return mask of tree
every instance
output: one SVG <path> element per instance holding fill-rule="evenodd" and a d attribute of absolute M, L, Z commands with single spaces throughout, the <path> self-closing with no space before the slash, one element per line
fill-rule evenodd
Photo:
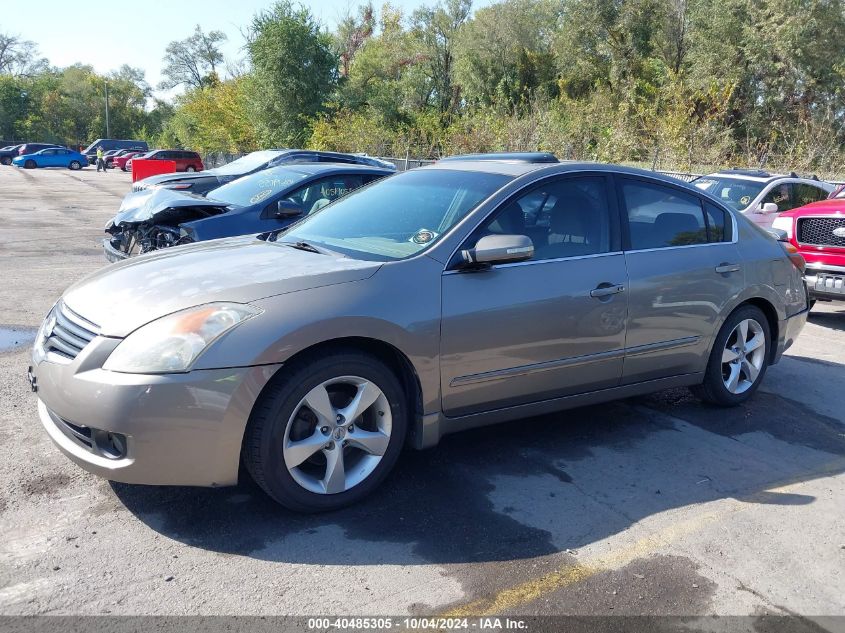
<path fill-rule="evenodd" d="M 429 7 L 421 7 L 414 12 L 411 19 L 412 33 L 419 46 L 420 60 L 418 65 L 428 80 L 430 98 L 440 114 L 448 116 L 456 111 L 459 104 L 460 94 L 458 87 L 454 80 L 454 69 L 456 41 L 459 31 L 469 17 L 471 10 L 471 0 L 444 0 L 439 4 Z"/>
<path fill-rule="evenodd" d="M 527 107 L 535 97 L 545 98 L 554 96 L 557 91 L 555 65 L 551 46 L 558 20 L 559 4 L 553 0 L 505 0 L 478 10 L 461 31 L 456 52 L 456 80 L 461 85 L 463 98 L 472 105 L 490 106 L 510 112 Z"/>
<path fill-rule="evenodd" d="M 48 61 L 44 58 L 39 56 L 38 47 L 34 42 L 22 39 L 18 36 L 0 33 L 0 74 L 6 74 L 19 77 L 31 77 L 47 69 Z"/>
<path fill-rule="evenodd" d="M 224 61 L 224 57 L 217 44 L 227 40 L 227 36 L 221 31 L 212 31 L 206 34 L 197 24 L 193 35 L 184 40 L 170 42 L 166 49 L 166 54 L 163 59 L 165 66 L 162 72 L 166 79 L 159 84 L 162 89 L 171 89 L 181 85 L 190 88 L 198 88 L 209 83 L 217 78 L 217 67 Z"/>
<path fill-rule="evenodd" d="M 357 16 L 348 11 L 338 25 L 335 37 L 336 47 L 341 65 L 339 74 L 343 77 L 348 76 L 352 60 L 364 44 L 373 34 L 376 23 L 375 11 L 371 2 L 367 3 L 358 7 Z"/>
<path fill-rule="evenodd" d="M 294 7 L 289 0 L 284 0 L 254 17 L 247 46 L 253 69 L 251 88 L 252 102 L 259 140 L 266 145 L 299 146 L 310 136 L 310 123 L 316 115 L 322 111 L 338 80 L 338 58 L 333 49 L 331 36 L 323 30 L 305 6 Z"/>

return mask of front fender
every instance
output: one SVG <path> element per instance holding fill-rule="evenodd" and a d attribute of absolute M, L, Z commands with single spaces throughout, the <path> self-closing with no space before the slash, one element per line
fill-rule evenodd
<path fill-rule="evenodd" d="M 197 362 L 197 369 L 279 364 L 316 345 L 347 338 L 362 338 L 387 343 L 404 355 L 412 365 L 420 381 L 424 414 L 440 410 L 439 364 L 440 302 L 440 276 L 442 265 L 425 257 L 415 260 L 385 264 L 370 278 L 289 293 L 251 302 L 263 310 L 262 314 L 243 323 L 215 343 Z"/>

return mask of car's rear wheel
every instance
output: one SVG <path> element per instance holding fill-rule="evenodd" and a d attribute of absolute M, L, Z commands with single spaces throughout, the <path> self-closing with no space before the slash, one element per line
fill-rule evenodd
<path fill-rule="evenodd" d="M 739 308 L 730 315 L 721 328 L 715 340 L 708 363 L 703 383 L 694 389 L 696 395 L 708 402 L 722 406 L 736 406 L 750 398 L 759 386 L 765 374 L 770 356 L 771 342 L 770 330 L 767 318 L 758 307 L 747 305 Z"/>
<path fill-rule="evenodd" d="M 70 162 L 69 167 L 70 170 L 79 170 L 83 167 L 82 166 L 80 162 L 76 160 L 74 160 Z"/>
<path fill-rule="evenodd" d="M 370 355 L 351 350 L 301 360 L 285 370 L 256 405 L 248 424 L 243 446 L 243 460 L 247 470 L 263 490 L 279 503 L 293 510 L 309 512 L 332 510 L 356 502 L 371 493 L 385 478 L 396 462 L 403 446 L 408 424 L 408 412 L 405 394 L 397 377 L 385 364 Z"/>
<path fill-rule="evenodd" d="M 194 172 L 197 170 L 192 166 L 187 166 L 186 168 L 186 172 Z"/>
<path fill-rule="evenodd" d="M 33 169 L 37 167 L 37 163 L 33 160 L 29 159 L 25 161 L 24 166 L 27 169 Z"/>
<path fill-rule="evenodd" d="M 0 158 L 0 164 L 7 166 L 12 164 L 12 158 L 7 156 L 3 156 L 5 157 Z"/>

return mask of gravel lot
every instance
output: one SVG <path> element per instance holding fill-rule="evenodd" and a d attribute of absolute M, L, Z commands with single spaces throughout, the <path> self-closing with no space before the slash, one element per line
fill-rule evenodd
<path fill-rule="evenodd" d="M 727 411 L 705 407 L 680 390 L 449 436 L 435 450 L 405 453 L 396 472 L 376 495 L 357 507 L 324 516 L 298 516 L 278 508 L 249 482 L 233 489 L 176 489 L 111 484 L 79 470 L 55 449 L 41 428 L 27 380 L 28 346 L 9 351 L 8 344 L 29 339 L 50 306 L 67 285 L 105 264 L 98 238 L 129 186 L 128 174 L 0 168 L 0 353 L 0 605 L 0 614 L 514 614 L 845 615 L 845 304 L 825 304 L 816 309 L 796 346 L 768 373 L 763 388 L 747 406 Z"/>

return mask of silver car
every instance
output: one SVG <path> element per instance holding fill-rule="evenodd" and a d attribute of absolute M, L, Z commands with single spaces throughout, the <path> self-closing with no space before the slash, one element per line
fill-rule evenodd
<path fill-rule="evenodd" d="M 392 176 L 344 198 L 282 232 L 213 241 L 155 253 L 109 266 L 71 287 L 50 311 L 35 341 L 30 379 L 43 425 L 57 447 L 82 468 L 112 480 L 132 483 L 214 486 L 235 485 L 241 462 L 260 486 L 278 502 L 300 511 L 330 510 L 365 497 L 389 474 L 405 444 L 418 449 L 433 447 L 443 434 L 673 387 L 690 386 L 708 402 L 732 406 L 747 400 L 806 323 L 807 299 L 800 268 L 803 261 L 741 215 L 697 188 L 647 172 L 607 165 L 554 163 L 529 157 L 453 160 Z"/>

